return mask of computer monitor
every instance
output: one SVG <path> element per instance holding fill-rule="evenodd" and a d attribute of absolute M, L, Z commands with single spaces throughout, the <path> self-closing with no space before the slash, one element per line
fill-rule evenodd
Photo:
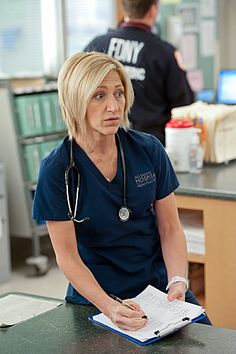
<path fill-rule="evenodd" d="M 210 104 L 215 103 L 216 94 L 214 89 L 209 89 L 205 88 L 200 91 L 196 93 L 196 100 L 199 101 L 205 102 Z"/>
<path fill-rule="evenodd" d="M 216 97 L 216 102 L 222 104 L 229 104 L 231 105 L 236 104 L 236 69 L 232 70 L 228 69 L 229 70 L 220 70 L 218 78 L 217 88 Z"/>

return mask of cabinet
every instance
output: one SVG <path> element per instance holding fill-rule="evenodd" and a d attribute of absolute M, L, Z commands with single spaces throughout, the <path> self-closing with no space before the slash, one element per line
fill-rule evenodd
<path fill-rule="evenodd" d="M 0 164 L 0 283 L 5 281 L 9 279 L 10 275 L 10 255 L 9 236 L 8 217 L 7 198 L 4 168 L 2 164 Z"/>
<path fill-rule="evenodd" d="M 204 274 L 205 252 L 205 236 L 204 225 L 203 212 L 200 210 L 194 210 L 184 209 L 178 208 L 181 223 L 183 227 L 186 238 L 187 243 L 188 259 L 188 272 L 189 286 L 197 298 L 200 302 L 202 306 L 205 306 L 205 299 L 204 292 L 205 288 L 204 283 Z"/>
<path fill-rule="evenodd" d="M 236 275 L 235 253 L 236 245 L 236 221 L 235 217 L 236 209 L 236 201 L 211 199 L 212 198 L 204 198 L 189 196 L 183 196 L 177 195 L 177 203 L 178 207 L 193 210 L 202 210 L 204 215 L 205 243 L 206 251 L 204 259 L 205 277 L 205 298 L 206 310 L 214 325 L 229 328 L 236 329 L 236 309 L 235 305 Z M 189 255 L 189 261 L 197 261 L 199 256 Z"/>
<path fill-rule="evenodd" d="M 6 170 L 7 188 L 9 204 L 9 215 L 10 235 L 18 237 L 32 238 L 32 256 L 36 257 L 40 255 L 40 236 L 47 234 L 46 226 L 43 222 L 39 224 L 32 220 L 31 216 L 32 202 L 40 164 L 42 158 L 49 153 L 50 150 L 59 143 L 66 134 L 66 127 L 63 121 L 58 102 L 56 83 L 49 83 L 38 86 L 32 87 L 27 86 L 13 90 L 8 80 L 2 80 L 0 83 L 0 123 L 1 127 L 0 134 L 0 160 L 4 163 Z"/>
<path fill-rule="evenodd" d="M 236 238 L 236 192 L 235 183 L 236 161 L 233 161 L 227 165 L 209 166 L 204 168 L 202 174 L 196 176 L 188 174 L 178 174 L 180 185 L 176 192 L 177 207 L 180 209 L 192 210 L 202 212 L 205 237 L 205 256 L 199 255 L 189 254 L 189 262 L 204 263 L 205 291 L 205 306 L 208 314 L 214 325 L 227 328 L 236 329 L 236 308 L 235 303 L 236 281 L 236 264 L 235 260 Z"/>

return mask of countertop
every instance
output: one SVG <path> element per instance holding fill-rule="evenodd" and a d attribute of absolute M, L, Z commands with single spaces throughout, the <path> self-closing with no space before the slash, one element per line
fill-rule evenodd
<path fill-rule="evenodd" d="M 177 175 L 180 185 L 176 192 L 177 195 L 186 195 L 204 197 L 222 199 L 236 200 L 236 159 L 226 164 L 212 164 L 204 165 L 202 172 L 198 174 L 182 173 L 177 173 Z"/>
<path fill-rule="evenodd" d="M 28 354 L 88 354 L 92 353 L 99 354 L 127 354 L 160 353 L 167 354 L 220 354 L 224 353 L 231 354 L 236 354 L 236 331 L 198 324 L 191 324 L 184 328 L 158 341 L 143 347 L 136 344 L 88 320 L 88 315 L 94 313 L 95 309 L 91 306 L 75 305 L 63 303 L 62 305 L 54 309 L 0 332 L 0 350 L 1 354 L 17 354 L 21 353 Z"/>

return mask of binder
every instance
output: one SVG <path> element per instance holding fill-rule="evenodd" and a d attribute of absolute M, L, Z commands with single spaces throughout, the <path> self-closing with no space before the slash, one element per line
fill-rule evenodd
<path fill-rule="evenodd" d="M 41 134 L 43 133 L 42 117 L 41 112 L 39 101 L 39 95 L 33 94 L 34 95 L 17 96 L 15 101 L 16 107 L 17 119 L 17 123 L 20 135 L 24 137 L 28 137 Z"/>
<path fill-rule="evenodd" d="M 43 132 L 46 133 L 53 133 L 55 129 L 55 125 L 53 113 L 53 108 L 51 102 L 50 93 L 41 93 L 39 97 L 40 102 L 40 106 L 42 113 Z"/>
<path fill-rule="evenodd" d="M 114 325 L 108 317 L 101 313 L 94 314 L 88 317 L 89 320 L 125 338 L 142 346 L 152 343 L 194 322 L 197 322 L 205 316 L 205 310 L 200 306 L 188 303 L 178 300 L 170 303 L 167 299 L 167 295 L 159 290 L 149 285 L 146 289 L 135 298 L 133 300 L 140 304 L 141 307 L 147 316 L 148 320 L 148 324 L 139 330 L 135 331 L 131 331 L 123 330 Z"/>
<path fill-rule="evenodd" d="M 53 112 L 54 126 L 55 131 L 60 132 L 65 131 L 67 130 L 66 125 L 63 118 L 61 110 L 59 105 L 58 96 L 57 92 L 53 92 L 55 93 L 51 93 L 50 98 Z"/>
<path fill-rule="evenodd" d="M 45 142 L 42 142 L 40 145 L 40 156 L 41 160 L 47 156 L 52 150 L 62 141 L 58 139 L 54 140 L 56 139 L 48 141 Z"/>
<path fill-rule="evenodd" d="M 31 144 L 24 146 L 23 154 L 24 156 L 26 166 L 27 174 L 27 180 L 32 183 L 36 183 L 37 182 L 38 174 L 40 166 L 41 159 L 40 152 L 40 148 L 39 144 Z"/>

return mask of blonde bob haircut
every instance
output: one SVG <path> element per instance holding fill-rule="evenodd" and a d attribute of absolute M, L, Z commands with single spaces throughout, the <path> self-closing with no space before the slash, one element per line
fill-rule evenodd
<path fill-rule="evenodd" d="M 124 116 L 122 117 L 120 126 L 127 130 L 130 125 L 128 114 L 134 100 L 134 94 L 131 82 L 123 65 L 113 58 L 103 53 L 93 52 L 82 52 L 75 54 L 65 61 L 59 73 L 58 80 L 58 90 L 59 102 L 65 122 L 67 126 L 70 138 L 75 138 L 78 133 L 83 135 L 86 134 L 86 113 L 88 104 L 97 88 L 101 83 L 109 72 L 115 69 L 119 75 L 124 88 L 125 103 Z"/>

